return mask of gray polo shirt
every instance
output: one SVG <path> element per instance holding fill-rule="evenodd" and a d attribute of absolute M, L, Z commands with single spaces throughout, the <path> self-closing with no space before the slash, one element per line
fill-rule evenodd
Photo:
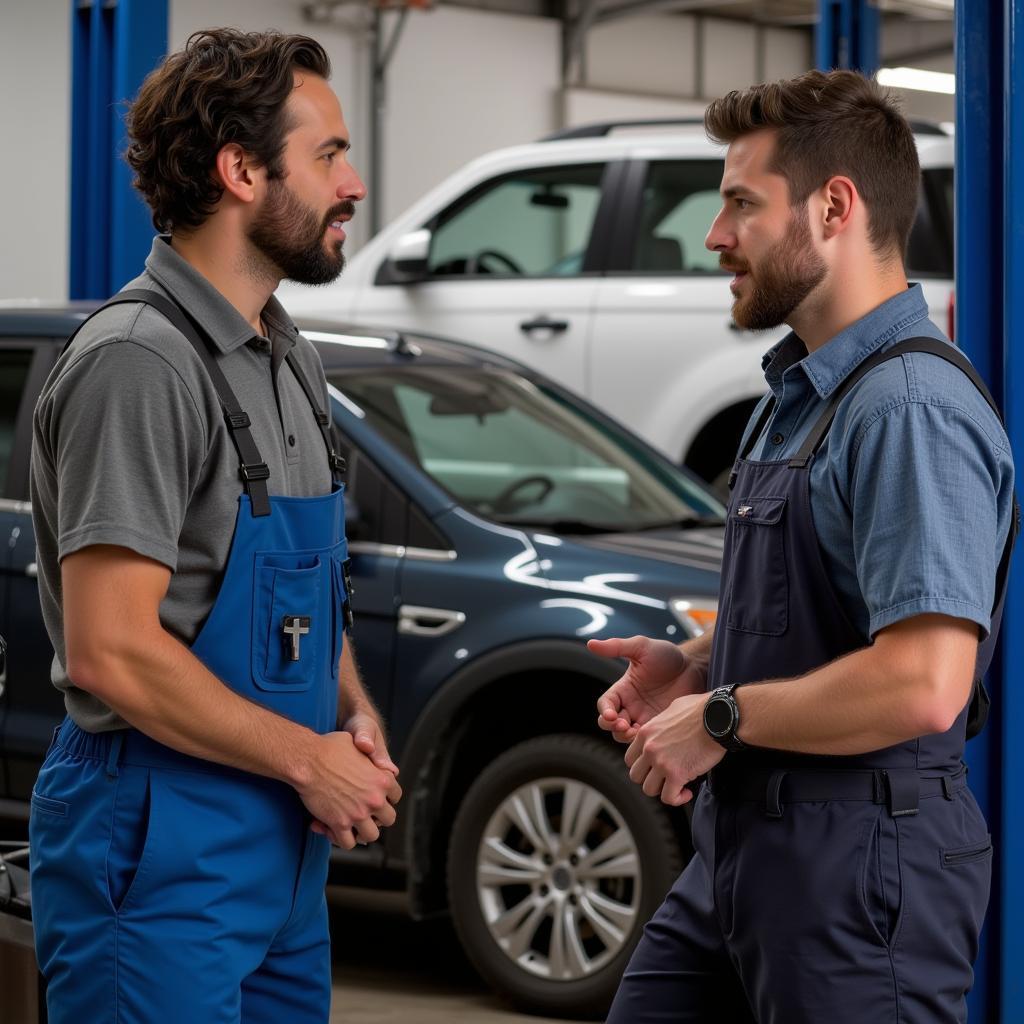
<path fill-rule="evenodd" d="M 124 726 L 123 720 L 88 693 L 75 687 L 66 674 L 60 560 L 93 544 L 119 545 L 162 563 L 173 571 L 160 611 L 162 625 L 187 646 L 192 644 L 216 599 L 231 544 L 242 487 L 239 464 L 214 386 L 191 344 L 157 310 L 143 304 L 122 304 L 101 312 L 86 324 L 51 373 L 35 409 L 31 485 L 42 611 L 55 654 L 50 678 L 64 692 L 68 714 L 83 728 L 95 732 Z M 270 338 L 259 338 L 238 311 L 163 238 L 156 238 L 142 275 L 126 287 L 164 291 L 186 307 L 213 337 L 224 374 L 250 419 L 253 438 L 270 471 L 270 494 L 312 497 L 330 492 L 331 480 L 325 445 L 308 400 L 282 356 L 291 351 L 327 409 L 326 385 L 319 357 L 272 296 L 262 314 Z"/>

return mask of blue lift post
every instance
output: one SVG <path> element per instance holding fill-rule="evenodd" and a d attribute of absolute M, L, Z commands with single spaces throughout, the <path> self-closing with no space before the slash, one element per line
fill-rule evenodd
<path fill-rule="evenodd" d="M 123 118 L 125 101 L 132 99 L 146 75 L 166 53 L 168 36 L 168 0 L 72 0 L 72 114 L 70 264 L 69 296 L 73 299 L 104 299 L 137 274 L 149 250 L 153 229 L 147 208 L 131 187 L 131 172 L 120 156 L 125 144 Z"/>
<path fill-rule="evenodd" d="M 1024 447 L 1024 306 L 1019 297 L 1024 264 L 1024 91 L 1024 0 L 979 3 L 974 0 L 958 0 L 956 6 L 956 224 L 957 338 L 1001 402 L 1011 445 L 1020 464 Z M 1024 882 L 1019 869 L 1024 860 L 1024 748 L 1020 739 L 1024 725 L 1024 695 L 1020 691 L 1024 653 L 1024 584 L 1018 551 L 1016 571 L 1011 573 L 1002 633 L 1001 654 L 990 675 L 993 698 L 993 720 L 971 753 L 972 786 L 988 815 L 996 846 L 987 946 L 978 965 L 978 987 L 987 997 L 972 1019 L 1010 1024 L 1024 1022 L 1024 936 L 1020 924 L 1024 911 Z"/>
<path fill-rule="evenodd" d="M 871 76 L 877 70 L 879 57 L 879 13 L 877 7 L 868 0 L 819 0 L 819 15 L 815 33 L 816 66 L 821 69 L 854 69 Z"/>
<path fill-rule="evenodd" d="M 956 82 L 956 333 L 958 342 L 986 380 L 1004 412 L 1013 451 L 1024 452 L 1024 358 L 1019 342 L 1024 336 L 1024 305 L 1014 301 L 1013 283 L 1024 280 L 1024 44 L 1024 0 L 957 0 L 955 7 Z M 971 787 L 989 822 L 996 843 L 992 895 L 968 1007 L 971 1020 L 994 1024 L 1024 1023 L 1024 934 L 1018 924 L 1024 910 L 1024 878 L 1010 866 L 1024 864 L 1024 744 L 1010 740 L 1023 734 L 1024 698 L 1018 688 L 1024 656 L 1024 584 L 1019 572 L 1011 577 L 1000 647 L 988 679 L 994 703 L 989 728 L 966 747 Z M 815 52 L 819 68 L 847 67 L 872 75 L 879 65 L 878 12 L 865 0 L 820 0 Z"/>

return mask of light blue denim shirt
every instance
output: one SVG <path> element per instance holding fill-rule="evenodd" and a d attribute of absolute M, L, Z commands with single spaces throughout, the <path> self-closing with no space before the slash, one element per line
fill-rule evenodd
<path fill-rule="evenodd" d="M 932 612 L 970 620 L 989 630 L 995 575 L 1011 520 L 1014 471 L 1008 440 L 997 417 L 967 377 L 949 362 L 922 352 L 890 360 L 869 373 L 840 404 L 833 425 L 811 466 L 809 502 L 827 573 L 852 624 L 867 636 L 910 616 Z M 778 406 L 750 458 L 771 461 L 792 458 L 842 380 L 868 356 L 908 338 L 922 335 L 948 341 L 930 320 L 921 288 L 914 284 L 838 334 L 811 355 L 793 332 L 766 353 L 762 366 Z M 747 426 L 749 433 L 770 397 L 766 395 Z"/>

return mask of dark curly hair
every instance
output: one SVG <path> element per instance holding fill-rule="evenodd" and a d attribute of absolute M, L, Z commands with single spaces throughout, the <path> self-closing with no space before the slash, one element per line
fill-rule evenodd
<path fill-rule="evenodd" d="M 917 209 L 920 181 L 920 166 L 912 131 L 891 95 L 872 80 L 850 70 L 809 71 L 793 79 L 763 84 L 729 94 L 712 102 L 705 114 L 705 127 L 710 138 L 723 144 L 766 127 L 777 131 L 772 170 L 787 179 L 792 205 L 802 203 L 832 176 L 845 175 L 855 183 L 867 209 L 871 244 L 877 253 L 904 253 Z"/>
<path fill-rule="evenodd" d="M 330 61 L 322 46 L 310 37 L 273 32 L 243 32 L 226 27 L 195 32 L 182 50 L 168 56 L 145 80 L 126 117 L 129 144 L 124 155 L 135 174 L 133 183 L 152 210 L 153 225 L 161 232 L 199 227 L 210 214 L 224 191 L 212 175 L 217 153 L 225 144 L 238 144 L 266 168 L 270 179 L 282 177 L 281 157 L 290 127 L 284 106 L 293 88 L 293 71 L 299 68 L 329 79 Z"/>

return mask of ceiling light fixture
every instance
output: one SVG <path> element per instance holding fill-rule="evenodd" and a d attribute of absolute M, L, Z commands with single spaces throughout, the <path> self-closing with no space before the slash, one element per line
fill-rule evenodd
<path fill-rule="evenodd" d="M 881 68 L 876 75 L 879 84 L 889 87 L 948 94 L 955 94 L 955 74 L 906 67 Z"/>

